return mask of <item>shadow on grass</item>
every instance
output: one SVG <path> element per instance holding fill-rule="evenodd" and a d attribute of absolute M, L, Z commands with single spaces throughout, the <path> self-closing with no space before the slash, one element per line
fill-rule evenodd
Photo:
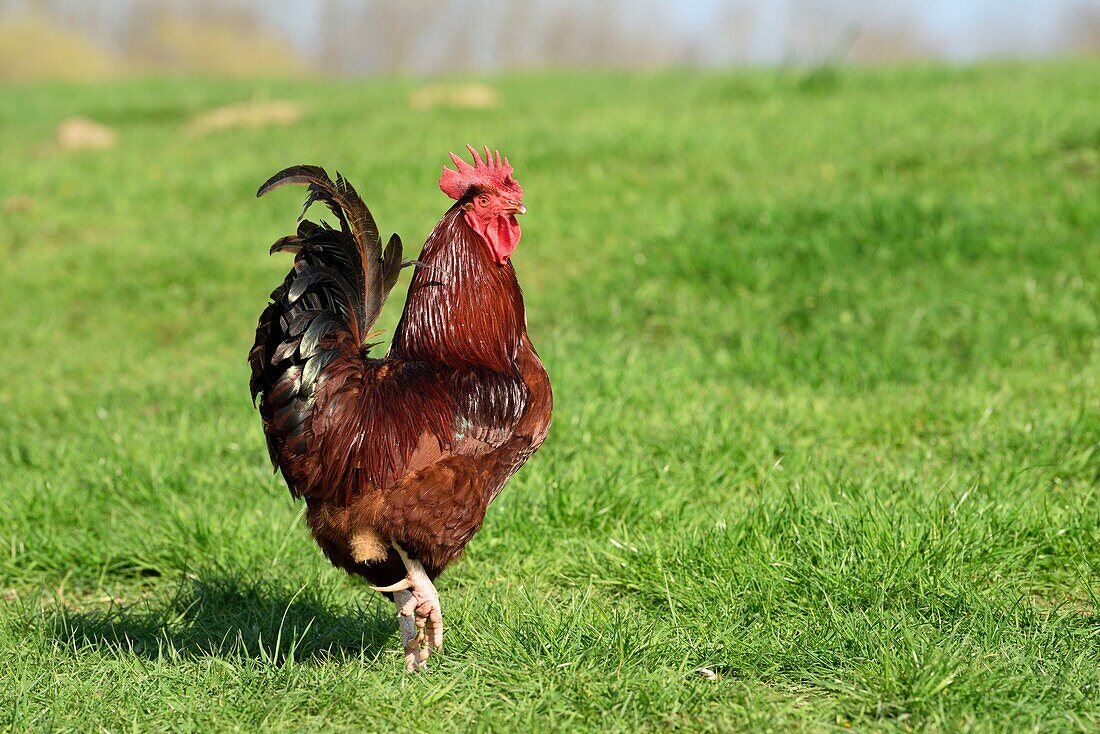
<path fill-rule="evenodd" d="M 152 659 L 213 657 L 226 658 L 250 658 L 272 664 L 339 661 L 373 662 L 388 647 L 396 648 L 396 622 L 386 612 L 390 605 L 342 609 L 323 591 L 307 586 L 297 589 L 282 588 L 266 583 L 220 575 L 196 577 L 181 584 L 172 596 L 151 598 L 94 611 L 59 610 L 49 622 L 55 635 L 76 650 L 94 649 L 105 654 L 138 656 Z"/>

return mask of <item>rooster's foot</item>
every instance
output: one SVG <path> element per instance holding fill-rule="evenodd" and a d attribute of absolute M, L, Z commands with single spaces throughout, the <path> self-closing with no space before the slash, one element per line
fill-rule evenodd
<path fill-rule="evenodd" d="M 402 549 L 397 547 L 407 570 L 407 576 L 400 582 L 389 587 L 377 588 L 381 591 L 392 591 L 404 647 L 406 669 L 410 671 L 426 669 L 431 650 L 441 651 L 443 642 L 442 612 L 438 593 L 419 560 L 410 559 Z"/>
<path fill-rule="evenodd" d="M 413 592 L 406 590 L 394 592 L 393 599 L 398 612 L 398 622 L 402 640 L 405 659 L 406 669 L 410 671 L 427 669 L 427 659 L 430 654 L 423 631 L 424 624 L 416 619 L 414 615 L 404 615 L 400 613 L 407 603 L 414 601 Z"/>

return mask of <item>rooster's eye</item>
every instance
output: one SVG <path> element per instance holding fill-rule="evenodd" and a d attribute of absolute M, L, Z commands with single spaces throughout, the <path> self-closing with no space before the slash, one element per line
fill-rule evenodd
<path fill-rule="evenodd" d="M 485 207 L 489 205 L 489 197 L 485 195 L 481 195 L 477 198 L 478 206 Z"/>

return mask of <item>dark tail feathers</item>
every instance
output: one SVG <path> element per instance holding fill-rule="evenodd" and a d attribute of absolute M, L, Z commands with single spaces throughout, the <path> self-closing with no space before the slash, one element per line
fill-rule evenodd
<path fill-rule="evenodd" d="M 271 302 L 261 315 L 249 359 L 251 370 L 250 386 L 253 400 L 262 393 L 261 410 L 273 464 L 283 447 L 293 454 L 303 453 L 314 396 L 324 379 L 325 369 L 338 354 L 340 344 L 350 338 L 358 348 L 363 346 L 403 265 L 401 239 L 394 233 L 383 252 L 375 220 L 355 189 L 338 173 L 334 182 L 321 167 L 300 165 L 279 172 L 258 188 L 257 197 L 287 184 L 305 184 L 309 191 L 296 235 L 281 238 L 271 248 L 271 252 L 294 252 L 295 263 L 282 284 L 271 293 Z M 324 203 L 339 221 L 340 229 L 302 219 L 310 206 L 317 201 Z"/>

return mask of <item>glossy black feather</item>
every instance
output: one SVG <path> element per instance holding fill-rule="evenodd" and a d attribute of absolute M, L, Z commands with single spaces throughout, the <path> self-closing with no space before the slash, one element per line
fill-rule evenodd
<path fill-rule="evenodd" d="M 297 236 L 285 236 L 276 241 L 269 249 L 269 254 L 273 254 L 277 252 L 289 252 L 296 255 L 301 249 L 301 238 Z"/>
<path fill-rule="evenodd" d="M 309 327 L 302 336 L 299 348 L 299 354 L 302 359 L 307 359 L 313 356 L 318 347 L 320 340 L 337 331 L 341 325 L 339 320 L 335 318 L 328 312 L 313 319 Z"/>
<path fill-rule="evenodd" d="M 281 378 L 268 393 L 267 398 L 274 403 L 280 404 L 297 395 L 300 389 L 301 385 L 302 368 L 298 366 L 293 366 L 286 371 Z"/>
<path fill-rule="evenodd" d="M 309 358 L 305 365 L 303 372 L 302 383 L 305 388 L 311 392 L 316 389 L 316 382 L 322 370 L 329 365 L 337 355 L 337 350 L 326 350 L 320 352 Z"/>
<path fill-rule="evenodd" d="M 300 313 L 296 313 L 291 321 L 290 319 L 284 329 L 291 336 L 298 336 L 305 330 L 313 319 L 323 312 L 319 310 L 306 309 Z"/>
<path fill-rule="evenodd" d="M 402 242 L 395 232 L 391 237 L 383 253 L 382 260 L 384 298 L 390 292 L 397 282 L 402 266 Z"/>
<path fill-rule="evenodd" d="M 291 338 L 281 343 L 272 354 L 270 360 L 272 365 L 276 365 L 290 358 L 297 350 L 300 342 L 300 338 Z"/>

